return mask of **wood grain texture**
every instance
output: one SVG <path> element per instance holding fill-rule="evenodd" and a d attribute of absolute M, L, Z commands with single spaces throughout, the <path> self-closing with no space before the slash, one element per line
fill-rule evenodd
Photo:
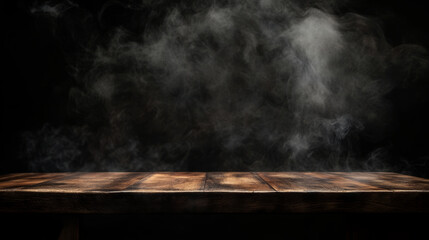
<path fill-rule="evenodd" d="M 69 175 L 66 173 L 16 173 L 18 174 L 13 174 L 3 175 L 0 179 L 0 188 L 1 190 L 10 189 L 21 189 L 25 187 L 28 187 L 45 182 L 58 178 L 63 177 Z"/>
<path fill-rule="evenodd" d="M 417 191 L 421 190 L 423 191 L 428 190 L 429 180 L 421 178 L 388 172 L 375 172 L 371 173 L 359 172 L 355 172 L 351 174 L 341 172 L 337 172 L 333 175 L 340 177 L 348 179 L 364 184 L 373 186 L 378 188 L 395 191 Z"/>
<path fill-rule="evenodd" d="M 212 173 L 207 173 L 207 175 L 205 187 L 205 191 L 210 192 L 216 191 L 229 192 L 274 192 L 275 190 L 256 174 L 248 172 L 210 172 Z"/>
<path fill-rule="evenodd" d="M 80 193 L 78 192 L 109 191 L 115 191 L 122 190 L 149 175 L 149 173 L 138 173 L 116 172 L 107 173 L 95 172 L 86 172 L 84 173 L 73 173 L 64 175 L 64 176 L 52 179 L 52 180 L 33 185 L 29 185 L 21 188 L 21 191 L 44 192 L 73 192 Z"/>
<path fill-rule="evenodd" d="M 254 212 L 429 212 L 429 180 L 395 173 L 331 172 L 260 172 L 256 173 L 246 172 L 172 172 L 130 173 L 111 172 L 107 173 L 45 173 L 11 174 L 0 176 L 0 212 L 76 213 L 157 213 L 161 212 L 176 213 L 208 213 L 229 212 L 233 213 Z"/>
<path fill-rule="evenodd" d="M 384 186 L 373 185 L 367 182 L 363 182 L 355 180 L 352 178 L 347 177 L 349 174 L 322 172 L 269 172 L 265 173 L 258 173 L 260 177 L 270 184 L 277 192 L 313 192 L 311 191 L 320 192 L 345 192 L 347 191 L 352 192 L 375 191 L 384 191 L 388 189 L 382 187 Z M 378 174 L 368 173 L 358 173 L 356 174 L 352 173 L 349 175 L 370 176 L 373 178 L 379 178 Z M 414 188 L 409 188 L 414 190 Z"/>
<path fill-rule="evenodd" d="M 204 189 L 204 185 L 206 174 L 201 172 L 161 172 L 157 173 L 152 173 L 147 177 L 143 180 L 138 182 L 126 189 L 129 191 L 138 192 L 184 192 L 182 191 L 188 192 L 201 191 Z"/>

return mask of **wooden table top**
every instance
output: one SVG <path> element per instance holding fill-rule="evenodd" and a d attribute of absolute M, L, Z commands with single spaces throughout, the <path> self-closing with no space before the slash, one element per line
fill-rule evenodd
<path fill-rule="evenodd" d="M 388 172 L 76 172 L 74 173 L 19 173 L 0 175 L 0 212 L 78 213 L 136 213 L 169 212 L 187 213 L 230 212 L 240 213 L 257 212 L 429 212 L 429 179 Z"/>

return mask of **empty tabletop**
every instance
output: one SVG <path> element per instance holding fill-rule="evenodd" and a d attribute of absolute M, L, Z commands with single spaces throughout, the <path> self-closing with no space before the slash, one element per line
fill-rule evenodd
<path fill-rule="evenodd" d="M 241 213 L 264 212 L 277 213 L 292 212 L 429 212 L 429 180 L 422 178 L 389 172 L 76 172 L 72 173 L 19 173 L 0 175 L 0 212 L 55 213 L 145 213 L 160 212 L 183 213 Z"/>

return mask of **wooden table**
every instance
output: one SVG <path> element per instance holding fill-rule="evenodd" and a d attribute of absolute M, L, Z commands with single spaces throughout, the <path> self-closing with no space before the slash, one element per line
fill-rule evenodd
<path fill-rule="evenodd" d="M 70 213 L 76 214 L 97 213 L 209 213 L 304 212 L 429 212 L 429 180 L 422 178 L 387 172 L 206 172 L 78 172 L 74 173 L 14 173 L 0 176 L 0 212 Z"/>
<path fill-rule="evenodd" d="M 149 172 L 76 172 L 74 173 L 19 173 L 0 175 L 0 213 L 7 214 L 30 213 L 57 214 L 66 215 L 59 236 L 61 240 L 79 238 L 79 215 L 86 214 L 160 213 L 364 213 L 429 213 L 429 180 L 422 178 L 387 172 Z"/>

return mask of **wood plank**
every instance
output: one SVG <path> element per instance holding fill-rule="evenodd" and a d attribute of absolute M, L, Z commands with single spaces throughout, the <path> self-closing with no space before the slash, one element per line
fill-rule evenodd
<path fill-rule="evenodd" d="M 7 189 L 11 190 L 23 188 L 49 181 L 58 178 L 68 175 L 68 173 L 18 173 L 16 174 L 9 174 L 5 176 L 2 177 L 0 181 L 0 189 Z"/>
<path fill-rule="evenodd" d="M 206 175 L 206 173 L 200 172 L 158 172 L 156 173 L 152 173 L 144 179 L 127 188 L 127 191 L 140 192 L 186 192 L 203 191 Z"/>
<path fill-rule="evenodd" d="M 124 172 L 119 174 L 115 177 L 109 177 L 110 181 L 106 182 L 106 184 L 102 186 L 99 187 L 98 191 L 118 191 L 123 190 L 147 177 L 151 175 L 150 173 L 134 172 L 130 173 Z"/>
<path fill-rule="evenodd" d="M 22 191 L 49 192 L 77 192 L 100 191 L 117 191 L 122 190 L 149 175 L 149 173 L 116 172 L 80 172 L 69 174 L 62 178 L 53 179 L 53 180 L 22 188 Z"/>
<path fill-rule="evenodd" d="M 355 191 L 359 192 L 368 191 L 380 191 L 387 190 L 384 188 L 375 186 L 364 183 L 351 179 L 345 177 L 337 174 L 334 172 L 313 172 L 311 173 L 307 173 L 309 174 L 324 181 L 326 183 L 328 183 L 334 186 L 336 186 L 336 189 L 341 189 L 338 191 Z"/>
<path fill-rule="evenodd" d="M 182 172 L 155 172 L 153 173 L 66 173 L 58 175 L 34 174 L 24 174 L 0 176 L 0 208 L 0 212 L 77 213 L 219 213 L 235 212 L 242 213 L 271 212 L 269 213 L 295 212 L 429 212 L 429 189 L 428 180 L 394 173 L 345 173 L 339 172 L 325 173 L 303 172 L 222 173 Z"/>
<path fill-rule="evenodd" d="M 334 184 L 326 179 L 320 178 L 316 175 L 312 173 L 304 172 L 259 172 L 258 175 L 265 181 L 273 187 L 276 191 L 281 192 L 310 192 L 314 191 L 319 192 L 336 192 L 345 190 L 339 186 Z"/>
<path fill-rule="evenodd" d="M 276 191 L 264 181 L 259 176 L 254 173 L 246 172 L 208 172 L 207 175 L 205 191 L 218 192 L 273 192 Z"/>
<path fill-rule="evenodd" d="M 400 174 L 388 172 L 354 172 L 350 173 L 344 172 L 335 172 L 334 175 L 338 176 L 365 184 L 375 186 L 375 187 L 395 191 L 418 191 L 429 190 L 429 180 L 427 179 L 411 176 Z"/>

